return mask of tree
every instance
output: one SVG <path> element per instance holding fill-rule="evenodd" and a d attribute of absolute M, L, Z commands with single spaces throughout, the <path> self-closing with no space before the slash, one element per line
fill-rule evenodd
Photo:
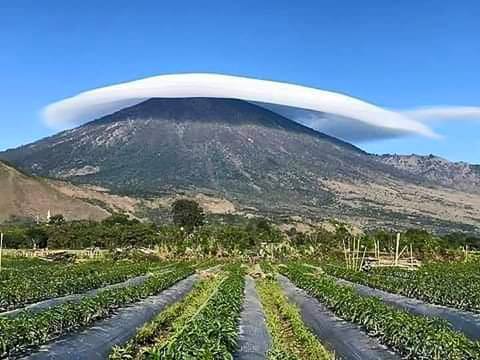
<path fill-rule="evenodd" d="M 183 227 L 186 232 L 191 233 L 195 228 L 203 225 L 205 217 L 203 208 L 196 202 L 192 200 L 182 199 L 175 201 L 172 205 L 171 212 L 173 219 L 174 224 Z"/>
<path fill-rule="evenodd" d="M 49 237 L 45 230 L 42 227 L 38 226 L 34 226 L 29 228 L 26 232 L 26 236 L 31 239 L 34 248 L 46 248 L 48 245 L 48 241 Z"/>
<path fill-rule="evenodd" d="M 113 225 L 126 225 L 137 224 L 140 222 L 139 221 L 135 219 L 131 220 L 130 219 L 128 215 L 120 213 L 113 213 L 112 215 L 102 221 L 103 224 L 112 226 Z"/>
<path fill-rule="evenodd" d="M 61 225 L 65 223 L 65 219 L 63 215 L 61 214 L 57 214 L 52 216 L 51 215 L 49 222 L 50 225 Z"/>

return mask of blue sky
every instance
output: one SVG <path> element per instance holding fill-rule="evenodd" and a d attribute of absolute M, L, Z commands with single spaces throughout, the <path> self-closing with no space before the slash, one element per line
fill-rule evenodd
<path fill-rule="evenodd" d="M 88 89 L 160 74 L 182 72 L 215 72 L 291 82 L 346 93 L 387 108 L 408 109 L 420 106 L 439 105 L 480 106 L 480 1 L 454 1 L 353 1 L 181 1 L 19 1 L 0 3 L 0 128 L 1 132 L 0 149 L 13 147 L 54 133 L 41 122 L 39 112 L 45 105 Z M 414 136 L 359 144 L 364 149 L 375 152 L 437 154 L 450 159 L 480 163 L 480 119 L 428 123 L 444 138 L 437 140 Z"/>

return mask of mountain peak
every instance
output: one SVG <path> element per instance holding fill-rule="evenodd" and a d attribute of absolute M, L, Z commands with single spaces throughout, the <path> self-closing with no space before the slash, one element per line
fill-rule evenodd
<path fill-rule="evenodd" d="M 352 145 L 302 125 L 270 110 L 261 106 L 242 100 L 227 98 L 190 97 L 192 98 L 151 98 L 98 119 L 88 124 L 112 123 L 121 121 L 136 120 L 145 120 L 168 121 L 179 123 L 196 122 L 229 124 L 233 126 L 250 125 L 255 125 L 305 133 L 330 139 L 348 146 Z"/>
<path fill-rule="evenodd" d="M 259 105 L 240 100 L 219 98 L 152 98 L 81 126 L 19 148 L 0 153 L 0 158 L 8 160 L 27 172 L 37 175 L 67 179 L 73 182 L 102 186 L 114 192 L 140 197 L 161 197 L 179 194 L 204 194 L 231 201 L 237 209 L 248 208 L 265 214 L 299 214 L 317 217 L 347 216 L 355 218 L 371 218 L 377 225 L 383 215 L 385 219 L 396 216 L 405 222 L 412 221 L 405 213 L 411 214 L 415 204 L 420 203 L 430 214 L 437 203 L 432 205 L 431 186 L 439 185 L 458 188 L 460 183 L 474 184 L 475 179 L 460 166 L 445 166 L 435 158 L 430 158 L 390 156 L 379 157 L 367 153 L 350 144 L 310 129 Z M 446 191 L 438 193 L 438 198 L 452 197 L 449 203 L 454 205 L 448 213 L 443 210 L 445 219 L 457 210 L 458 198 Z M 480 214 L 468 208 L 461 220 L 475 223 Z M 444 181 L 452 171 L 459 174 L 454 183 Z M 425 224 L 430 222 L 424 215 L 417 215 Z M 392 216 L 399 208 L 404 213 Z M 409 199 L 417 199 L 413 205 Z"/>

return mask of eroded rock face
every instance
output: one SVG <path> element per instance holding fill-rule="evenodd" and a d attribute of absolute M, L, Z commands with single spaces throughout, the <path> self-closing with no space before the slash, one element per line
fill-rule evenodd
<path fill-rule="evenodd" d="M 55 175 L 58 177 L 61 178 L 67 178 L 79 176 L 83 176 L 95 174 L 99 172 L 100 171 L 100 167 L 96 166 L 86 165 L 80 168 L 73 168 L 66 171 L 62 171 Z"/>

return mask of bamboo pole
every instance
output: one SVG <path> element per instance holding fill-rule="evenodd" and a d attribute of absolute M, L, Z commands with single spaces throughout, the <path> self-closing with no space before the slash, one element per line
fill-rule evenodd
<path fill-rule="evenodd" d="M 346 254 L 346 258 L 347 268 L 351 267 L 350 266 L 350 240 L 351 239 L 347 238 Z"/>
<path fill-rule="evenodd" d="M 357 254 L 357 241 L 356 237 L 353 237 L 352 252 L 353 253 L 352 266 L 353 270 L 356 270 Z"/>
<path fill-rule="evenodd" d="M 413 269 L 413 248 L 411 242 L 410 244 L 410 260 L 411 266 Z"/>
<path fill-rule="evenodd" d="M 356 268 L 356 239 L 354 235 L 353 239 L 352 250 L 352 269 L 355 270 Z"/>
<path fill-rule="evenodd" d="M 360 242 L 360 238 L 359 236 L 356 240 L 356 244 L 355 253 L 356 254 L 355 261 L 355 270 L 358 270 L 359 253 L 359 246 Z"/>
<path fill-rule="evenodd" d="M 399 254 L 400 238 L 400 233 L 397 233 L 396 243 L 395 258 L 395 266 L 398 266 Z"/>
<path fill-rule="evenodd" d="M 364 267 L 363 266 L 364 262 L 366 253 L 366 249 L 367 249 L 365 246 L 362 258 L 360 265 L 359 271 L 360 270 Z"/>
<path fill-rule="evenodd" d="M 3 232 L 1 233 L 0 234 L 0 274 L 2 270 L 2 258 L 3 244 L 3 240 L 4 236 Z"/>
<path fill-rule="evenodd" d="M 358 238 L 357 251 L 357 270 L 361 271 L 361 262 L 364 261 L 360 259 L 361 243 L 361 237 Z"/>

